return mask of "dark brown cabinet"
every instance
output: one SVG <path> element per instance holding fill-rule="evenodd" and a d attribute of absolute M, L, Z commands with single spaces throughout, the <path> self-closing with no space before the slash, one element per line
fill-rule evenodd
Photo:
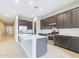
<path fill-rule="evenodd" d="M 78 52 L 79 52 L 79 37 L 66 36 L 60 35 L 55 35 L 54 44 L 55 46 L 59 46 L 65 48 Z"/>
<path fill-rule="evenodd" d="M 71 28 L 71 15 L 72 17 L 71 11 L 66 11 L 68 12 L 64 12 L 64 21 L 63 28 Z"/>
<path fill-rule="evenodd" d="M 28 29 L 32 29 L 32 21 L 28 21 Z"/>
<path fill-rule="evenodd" d="M 58 24 L 55 26 L 58 28 L 79 28 L 79 7 L 65 12 L 64 12 L 51 17 L 49 17 L 45 19 L 41 20 L 41 27 L 44 28 L 51 28 L 49 25 L 49 24 L 54 23 Z"/>
<path fill-rule="evenodd" d="M 41 20 L 41 29 L 47 29 L 51 28 L 50 24 L 52 23 L 56 23 L 56 18 L 57 20 L 56 16 L 52 16 L 50 17 L 49 17 L 45 19 Z"/>
<path fill-rule="evenodd" d="M 46 19 L 42 19 L 44 20 L 41 20 L 41 29 L 45 29 L 47 26 L 47 24 Z"/>
<path fill-rule="evenodd" d="M 58 14 L 57 17 L 57 28 L 63 28 L 64 24 L 63 26 L 64 22 L 64 14 L 62 13 L 63 14 Z"/>
<path fill-rule="evenodd" d="M 63 13 L 57 15 L 57 28 L 71 28 L 71 18 L 72 14 L 71 16 L 71 11 L 67 11 Z"/>
<path fill-rule="evenodd" d="M 50 28 L 49 25 L 49 18 L 46 18 L 44 24 L 45 22 L 45 29 L 49 29 Z"/>
<path fill-rule="evenodd" d="M 48 19 L 48 23 L 51 24 L 52 23 L 56 23 L 56 18 L 57 20 L 56 16 L 51 16 L 53 17 L 46 18 Z"/>
<path fill-rule="evenodd" d="M 28 25 L 28 21 L 26 20 L 21 20 L 21 18 L 18 22 L 19 26 L 21 25 L 24 26 Z"/>
<path fill-rule="evenodd" d="M 18 24 L 20 26 L 27 26 L 29 28 L 27 29 L 32 29 L 32 21 L 23 20 L 19 19 Z"/>
<path fill-rule="evenodd" d="M 55 43 L 53 44 L 66 48 L 70 47 L 69 46 L 69 40 L 70 42 L 69 38 L 71 37 L 61 36 L 62 35 L 58 36 L 55 36 L 55 40 L 54 41 Z"/>
<path fill-rule="evenodd" d="M 79 8 L 76 8 L 72 10 L 72 28 L 79 28 Z"/>
<path fill-rule="evenodd" d="M 78 51 L 79 53 L 79 38 L 73 37 L 72 38 L 70 42 L 69 48 L 72 50 Z"/>

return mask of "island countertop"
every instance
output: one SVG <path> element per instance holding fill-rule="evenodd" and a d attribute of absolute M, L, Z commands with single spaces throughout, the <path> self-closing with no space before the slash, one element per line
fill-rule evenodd
<path fill-rule="evenodd" d="M 19 34 L 19 37 L 25 40 L 35 39 L 36 37 L 36 39 L 41 38 L 47 38 L 47 36 L 38 35 L 28 34 Z"/>

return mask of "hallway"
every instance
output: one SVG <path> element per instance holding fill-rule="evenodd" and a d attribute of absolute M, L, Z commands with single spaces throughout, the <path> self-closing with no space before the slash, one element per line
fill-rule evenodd
<path fill-rule="evenodd" d="M 21 58 L 22 56 L 22 54 L 17 43 L 17 41 L 16 43 L 13 36 L 1 36 L 0 39 L 0 59 L 1 57 L 4 58 Z"/>

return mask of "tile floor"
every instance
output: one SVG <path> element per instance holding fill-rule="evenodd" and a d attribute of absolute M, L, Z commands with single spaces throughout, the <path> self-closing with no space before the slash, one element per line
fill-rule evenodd
<path fill-rule="evenodd" d="M 0 41 L 0 58 L 10 58 L 8 57 L 13 58 L 18 58 L 22 57 L 22 55 L 18 45 L 15 40 L 13 36 L 1 36 Z"/>
<path fill-rule="evenodd" d="M 4 58 L 23 58 L 24 56 L 24 50 L 23 52 L 21 48 L 15 40 L 13 36 L 4 36 L 1 38 L 0 36 L 0 59 L 1 57 Z M 75 58 L 73 57 L 78 58 L 79 58 L 79 53 L 76 53 L 72 51 L 62 48 L 58 47 L 53 45 L 52 41 L 48 41 L 48 43 L 49 43 L 47 47 L 48 47 L 48 50 L 46 54 L 39 58 Z M 27 57 L 27 56 L 26 55 L 26 57 Z"/>

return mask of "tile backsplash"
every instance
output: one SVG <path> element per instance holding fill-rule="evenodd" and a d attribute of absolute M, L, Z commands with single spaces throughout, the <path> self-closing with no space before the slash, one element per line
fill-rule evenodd
<path fill-rule="evenodd" d="M 57 29 L 59 30 L 59 34 L 61 34 L 66 35 L 64 34 L 69 35 L 79 35 L 79 28 L 67 28 L 63 29 Z M 41 28 L 40 33 L 51 33 L 53 31 L 50 29 L 42 29 Z"/>
<path fill-rule="evenodd" d="M 59 29 L 59 34 L 63 34 L 74 35 L 79 35 L 79 28 L 69 28 L 67 29 Z"/>

